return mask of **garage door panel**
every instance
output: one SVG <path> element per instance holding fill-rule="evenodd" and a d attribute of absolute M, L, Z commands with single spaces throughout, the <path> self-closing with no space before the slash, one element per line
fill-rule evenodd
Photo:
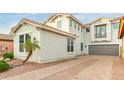
<path fill-rule="evenodd" d="M 109 45 L 89 45 L 89 54 L 92 55 L 109 55 L 118 56 L 119 54 L 119 45 L 118 44 L 114 45 L 116 44 L 113 45 L 113 44 Z"/>

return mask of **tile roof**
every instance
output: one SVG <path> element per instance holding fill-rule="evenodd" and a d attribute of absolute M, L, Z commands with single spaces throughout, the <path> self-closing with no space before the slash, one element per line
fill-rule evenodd
<path fill-rule="evenodd" d="M 67 32 L 60 30 L 57 29 L 46 25 L 36 21 L 25 18 L 23 18 L 16 26 L 12 28 L 10 34 L 15 32 L 16 30 L 20 25 L 20 24 L 25 23 L 33 25 L 41 29 L 44 29 L 46 31 L 52 32 L 57 34 L 66 36 L 74 38 L 78 37 L 77 36 Z"/>
<path fill-rule="evenodd" d="M 87 26 L 90 25 L 91 25 L 103 19 L 113 20 L 112 19 L 112 18 L 99 17 L 100 18 L 97 18 L 94 20 L 86 24 Z"/>
<path fill-rule="evenodd" d="M 122 18 L 124 17 L 122 16 L 118 17 L 114 18 L 113 17 L 112 22 L 115 21 L 120 21 L 121 17 Z"/>
<path fill-rule="evenodd" d="M 72 14 L 66 13 L 54 13 L 53 15 L 49 16 L 49 18 L 42 24 L 45 24 L 51 19 L 58 16 L 65 15 L 72 18 L 74 20 L 84 27 L 86 27 L 86 25 L 84 24 L 74 16 Z"/>
<path fill-rule="evenodd" d="M 0 40 L 13 41 L 13 36 L 12 35 L 4 34 L 0 34 Z"/>

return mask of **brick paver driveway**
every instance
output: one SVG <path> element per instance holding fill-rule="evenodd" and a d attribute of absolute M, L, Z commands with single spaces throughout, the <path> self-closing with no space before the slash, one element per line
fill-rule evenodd
<path fill-rule="evenodd" d="M 32 80 L 64 80 L 71 80 L 75 79 L 84 80 L 102 80 L 119 79 L 124 79 L 124 63 L 119 57 L 113 56 L 81 56 L 77 58 L 76 59 L 65 62 L 55 65 L 44 68 L 39 69 L 34 71 L 29 72 L 15 76 L 7 78 L 4 79 L 14 79 L 19 80 L 17 79 Z"/>

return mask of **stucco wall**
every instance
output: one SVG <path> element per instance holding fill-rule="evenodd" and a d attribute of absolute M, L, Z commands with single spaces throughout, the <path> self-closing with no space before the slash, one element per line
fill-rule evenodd
<path fill-rule="evenodd" d="M 122 40 L 118 39 L 118 29 L 112 29 L 112 25 L 111 20 L 110 22 L 107 18 L 107 20 L 102 20 L 95 23 L 91 25 L 90 26 L 90 32 L 89 33 L 85 33 L 84 36 L 84 44 L 88 47 L 84 47 L 84 51 L 87 55 L 88 53 L 88 49 L 89 51 L 88 46 L 89 45 L 97 45 L 112 44 L 119 44 L 119 47 L 121 47 L 121 41 Z M 107 36 L 106 38 L 97 38 L 93 37 L 95 36 L 95 27 L 93 26 L 100 25 L 102 24 L 106 24 L 107 26 L 107 31 L 106 29 L 107 34 L 106 32 Z M 120 50 L 119 51 L 120 53 Z"/>
<path fill-rule="evenodd" d="M 15 50 L 14 52 L 15 58 L 23 60 L 27 57 L 27 53 L 23 52 L 19 52 L 19 35 L 29 33 L 31 36 L 31 38 L 34 38 L 34 36 L 39 43 L 40 49 L 37 49 L 37 50 L 33 52 L 33 54 L 29 60 L 32 61 L 38 62 L 41 63 L 55 61 L 63 59 L 68 59 L 66 58 L 74 57 L 75 55 L 74 51 L 73 53 L 68 53 L 67 50 L 67 38 L 69 37 L 59 35 L 54 33 L 39 29 L 38 29 L 35 27 L 31 25 L 26 24 L 24 25 L 18 29 L 14 35 L 14 50 Z"/>
<path fill-rule="evenodd" d="M 68 19 L 66 15 L 62 15 L 64 16 L 59 16 L 55 19 L 51 21 L 48 21 L 46 24 L 46 25 L 59 29 L 63 31 L 69 32 L 69 17 Z M 57 28 L 57 21 L 62 21 L 62 27 L 61 28 Z"/>
<path fill-rule="evenodd" d="M 19 59 L 24 60 L 27 56 L 28 53 L 24 52 L 19 52 L 19 35 L 25 34 L 28 33 L 30 34 L 32 39 L 35 37 L 38 42 L 39 40 L 39 45 L 40 43 L 40 32 L 38 31 L 37 30 L 34 26 L 26 24 L 24 25 L 17 30 L 15 34 L 14 32 L 14 55 L 16 59 Z M 37 49 L 37 50 L 33 52 L 33 54 L 29 60 L 31 61 L 35 61 L 39 62 L 40 60 L 40 51 L 41 53 L 40 49 Z"/>
<path fill-rule="evenodd" d="M 71 53 L 67 52 L 67 39 L 68 37 L 63 36 L 53 33 L 42 30 L 41 30 L 40 34 L 41 32 L 41 62 L 49 62 L 58 60 L 63 59 L 64 59 L 68 58 L 73 57 L 75 56 L 75 52 Z"/>
<path fill-rule="evenodd" d="M 88 54 L 88 51 L 89 47 L 88 47 L 91 43 L 91 36 L 90 32 L 86 32 L 85 30 L 84 35 L 84 54 Z"/>
<path fill-rule="evenodd" d="M 111 41 L 111 22 L 108 21 L 110 20 L 101 20 L 91 25 L 90 29 L 91 33 L 91 42 L 95 42 L 95 41 L 99 42 L 104 41 Z M 95 38 L 95 26 L 98 25 L 103 25 L 101 24 L 106 24 L 106 38 Z"/>
<path fill-rule="evenodd" d="M 80 25 L 80 30 L 78 30 L 78 26 L 80 24 L 76 23 L 76 28 L 74 27 L 74 20 L 72 21 L 72 26 L 70 27 L 70 24 L 69 24 L 69 32 L 73 34 L 76 34 L 78 37 L 76 38 L 76 41 L 75 41 L 76 44 L 75 44 L 75 52 L 77 55 L 84 54 L 84 49 L 83 49 L 83 51 L 81 51 L 81 41 L 83 43 L 84 46 L 84 32 L 86 31 L 84 30 L 81 32 L 81 27 L 82 27 L 82 29 L 86 29 L 84 27 Z M 84 48 L 84 47 L 83 48 Z"/>
<path fill-rule="evenodd" d="M 85 43 L 84 42 L 84 32 L 81 32 L 81 24 L 80 26 L 80 30 L 79 32 L 78 27 L 79 23 L 69 17 L 65 16 L 67 15 L 61 15 L 63 16 L 59 16 L 55 19 L 51 21 L 51 20 L 46 23 L 46 25 L 51 26 L 55 28 L 57 28 L 57 22 L 57 21 L 61 20 L 62 22 L 62 27 L 60 28 L 57 29 L 59 29 L 63 31 L 64 31 L 68 32 L 72 34 L 76 34 L 78 37 L 76 39 L 75 44 L 75 48 L 74 46 L 75 50 L 75 54 L 80 55 L 80 54 L 84 54 L 84 49 L 83 51 L 79 50 L 81 49 L 80 45 L 81 47 L 81 42 Z M 70 18 L 72 21 L 72 25 L 70 28 Z M 74 23 L 75 21 L 76 23 L 76 28 L 75 30 Z M 84 28 L 83 25 L 82 28 Z"/>

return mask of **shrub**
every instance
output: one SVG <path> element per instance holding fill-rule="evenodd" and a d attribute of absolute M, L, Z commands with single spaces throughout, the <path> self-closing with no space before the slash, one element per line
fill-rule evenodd
<path fill-rule="evenodd" d="M 13 53 L 9 52 L 6 52 L 3 54 L 3 58 L 4 60 L 8 58 L 11 59 L 13 59 L 14 56 Z"/>
<path fill-rule="evenodd" d="M 0 72 L 3 72 L 9 69 L 9 64 L 5 63 L 7 62 L 3 60 L 0 60 Z"/>
<path fill-rule="evenodd" d="M 4 60 L 0 60 L 0 63 L 6 63 L 6 61 Z"/>

